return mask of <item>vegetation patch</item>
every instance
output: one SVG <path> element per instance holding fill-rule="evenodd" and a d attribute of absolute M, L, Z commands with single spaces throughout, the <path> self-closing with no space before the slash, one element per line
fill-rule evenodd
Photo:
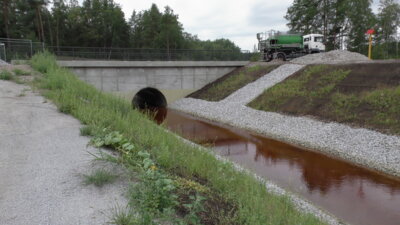
<path fill-rule="evenodd" d="M 6 70 L 2 70 L 0 73 L 0 80 L 13 80 L 14 78 L 12 74 L 11 72 L 10 74 L 10 72 Z"/>
<path fill-rule="evenodd" d="M 25 83 L 24 82 L 20 77 L 21 76 L 29 75 L 30 74 L 25 74 L 26 71 L 25 71 L 18 69 L 13 70 L 12 72 L 6 69 L 4 69 L 0 71 L 0 80 L 8 80 L 13 81 L 19 84 Z M 21 75 L 21 73 L 23 74 L 25 75 Z"/>
<path fill-rule="evenodd" d="M 93 127 L 81 133 L 94 135 L 92 145 L 106 147 L 117 150 L 120 156 L 111 160 L 124 164 L 128 168 L 139 173 L 140 182 L 131 189 L 131 207 L 137 214 L 130 216 L 122 213 L 117 219 L 134 222 L 138 221 L 142 224 L 160 224 L 164 217 L 171 224 L 308 224 L 323 224 L 312 215 L 299 212 L 285 196 L 276 196 L 267 192 L 265 185 L 250 174 L 240 172 L 230 163 L 217 160 L 212 153 L 187 144 L 137 111 L 133 110 L 129 102 L 111 95 L 98 91 L 92 86 L 81 81 L 66 69 L 57 66 L 53 56 L 47 53 L 34 55 L 31 62 L 34 68 L 43 72 L 43 76 L 34 79 L 34 85 L 40 88 L 43 94 L 54 102 L 59 108 L 67 107 L 70 114 L 81 120 L 84 125 Z M 211 220 L 204 219 L 209 215 L 213 215 Z M 206 204 L 218 206 L 213 208 Z"/>
<path fill-rule="evenodd" d="M 392 134 L 400 134 L 400 106 L 398 103 L 400 100 L 400 68 L 397 63 L 371 63 L 369 64 L 337 65 L 317 65 L 309 66 L 292 76 L 282 82 L 267 90 L 257 98 L 247 105 L 251 107 L 259 110 L 279 112 L 294 115 L 310 115 L 325 120 L 347 123 L 354 126 L 369 128 Z"/>
<path fill-rule="evenodd" d="M 118 176 L 114 174 L 110 171 L 105 169 L 97 169 L 90 174 L 88 175 L 84 175 L 84 183 L 85 185 L 89 185 L 92 184 L 96 186 L 101 187 L 106 184 L 114 182 L 117 177 Z"/>
<path fill-rule="evenodd" d="M 13 71 L 16 76 L 26 76 L 30 75 L 30 72 L 28 71 L 23 70 L 18 68 L 14 69 Z"/>
<path fill-rule="evenodd" d="M 220 78 L 188 96 L 189 97 L 211 101 L 219 101 L 225 98 L 237 90 L 246 85 L 256 80 L 262 76 L 270 72 L 274 69 L 278 67 L 278 65 L 270 65 L 266 66 L 256 65 L 256 66 L 240 68 Z"/>

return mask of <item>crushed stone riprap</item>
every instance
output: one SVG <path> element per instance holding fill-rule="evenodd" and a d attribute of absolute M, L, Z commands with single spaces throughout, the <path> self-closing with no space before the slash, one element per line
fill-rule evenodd
<path fill-rule="evenodd" d="M 270 87 L 273 85 L 282 81 L 289 76 L 298 71 L 304 67 L 303 65 L 286 64 L 277 68 L 266 75 L 256 80 L 256 82 L 249 83 L 249 84 L 239 89 L 224 99 L 220 101 L 222 105 L 223 104 L 237 104 L 242 105 L 246 104 L 262 94 L 264 90 Z"/>
<path fill-rule="evenodd" d="M 305 55 L 305 56 L 293 59 L 291 62 L 297 64 L 327 64 L 348 63 L 352 63 L 369 61 L 368 57 L 365 56 L 359 53 L 352 52 L 344 50 L 335 50 L 327 52 L 311 54 Z"/>
<path fill-rule="evenodd" d="M 322 122 L 306 117 L 298 117 L 282 115 L 278 113 L 260 111 L 244 106 L 253 99 L 252 92 L 259 92 L 256 83 L 262 83 L 264 87 L 271 87 L 282 80 L 283 77 L 287 77 L 288 67 L 294 71 L 302 67 L 293 68 L 283 65 L 275 70 L 256 81 L 245 86 L 232 94 L 236 98 L 231 101 L 210 102 L 198 99 L 186 98 L 174 102 L 170 107 L 190 114 L 242 128 L 254 131 L 279 140 L 312 149 L 353 162 L 359 165 L 370 168 L 396 176 L 400 176 L 400 137 L 388 135 L 362 128 L 353 128 L 349 126 L 333 122 Z M 232 98 L 228 95 L 227 99 Z"/>

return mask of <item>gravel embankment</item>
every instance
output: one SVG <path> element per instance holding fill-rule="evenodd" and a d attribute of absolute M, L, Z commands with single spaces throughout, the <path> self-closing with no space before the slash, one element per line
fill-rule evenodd
<path fill-rule="evenodd" d="M 323 53 L 311 54 L 301 57 L 292 60 L 291 62 L 297 64 L 304 64 L 302 65 L 311 64 L 335 64 L 340 63 L 342 64 L 347 63 L 351 63 L 364 62 L 369 61 L 368 57 L 358 53 L 346 51 L 344 50 L 333 50 L 335 51 L 331 51 Z"/>

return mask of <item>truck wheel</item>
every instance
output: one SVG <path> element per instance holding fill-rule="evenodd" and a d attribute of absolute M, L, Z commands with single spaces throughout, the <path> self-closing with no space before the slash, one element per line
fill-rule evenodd
<path fill-rule="evenodd" d="M 273 55 L 271 54 L 266 54 L 266 58 L 265 61 L 268 62 L 272 61 L 273 57 Z"/>
<path fill-rule="evenodd" d="M 278 53 L 277 55 L 277 59 L 282 61 L 286 61 L 286 57 L 284 53 Z"/>

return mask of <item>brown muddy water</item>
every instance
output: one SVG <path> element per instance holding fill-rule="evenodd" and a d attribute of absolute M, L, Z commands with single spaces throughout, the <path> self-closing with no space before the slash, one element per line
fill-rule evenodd
<path fill-rule="evenodd" d="M 382 175 L 337 159 L 313 152 L 301 149 L 284 143 L 253 134 L 247 131 L 201 119 L 169 109 L 164 123 L 167 128 L 179 134 L 185 138 L 202 145 L 212 145 L 215 152 L 233 161 L 288 190 L 297 194 L 334 215 L 347 223 L 358 225 L 400 225 L 400 180 Z"/>

